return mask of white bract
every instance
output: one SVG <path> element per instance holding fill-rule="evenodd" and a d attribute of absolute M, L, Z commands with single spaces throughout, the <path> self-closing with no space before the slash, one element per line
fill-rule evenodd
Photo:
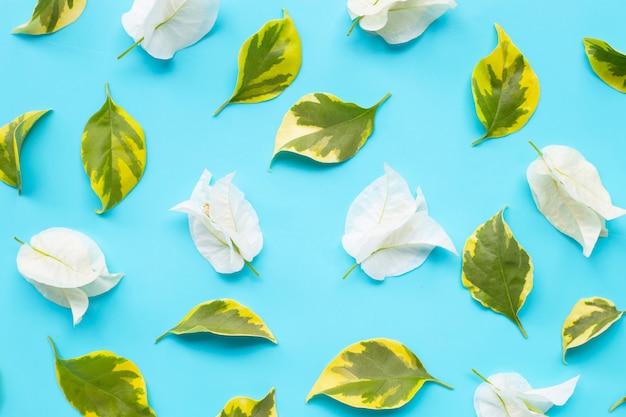
<path fill-rule="evenodd" d="M 434 247 L 439 246 L 457 255 L 456 250 L 452 242 L 441 226 L 428 216 L 428 209 L 420 188 L 417 191 L 417 199 L 413 198 L 407 183 L 403 177 L 385 164 L 386 174 L 377 179 L 363 190 L 352 203 L 348 211 L 342 243 L 347 253 L 354 257 L 365 273 L 374 279 L 381 280 L 387 277 L 401 275 L 418 267 L 424 262 Z"/>
<path fill-rule="evenodd" d="M 57 304 L 72 310 L 74 326 L 80 322 L 88 307 L 88 297 L 96 296 L 108 291 L 116 285 L 124 275 L 120 273 L 110 274 L 107 268 L 103 253 L 94 241 L 87 236 L 77 231 L 65 228 L 49 228 L 32 237 L 29 244 L 23 243 L 17 255 L 17 266 L 19 273 L 45 297 Z"/>
<path fill-rule="evenodd" d="M 456 4 L 454 0 L 348 0 L 347 5 L 350 17 L 357 20 L 363 30 L 380 35 L 387 43 L 394 44 L 405 43 L 421 35 L 431 23 L 445 13 L 448 9 L 455 8 Z"/>
<path fill-rule="evenodd" d="M 589 257 L 599 237 L 606 237 L 608 232 L 605 226 L 606 220 L 611 220 L 626 214 L 626 210 L 613 205 L 609 194 L 603 185 L 595 167 L 591 164 L 577 151 L 571 147 L 556 145 L 552 145 L 544 148 L 537 159 L 530 164 L 527 171 L 527 178 L 537 207 L 553 226 L 563 233 L 577 241 L 583 248 L 584 256 Z"/>
<path fill-rule="evenodd" d="M 234 172 L 216 181 L 214 185 L 210 187 L 211 175 L 208 171 L 204 170 L 189 199 L 175 206 L 171 209 L 188 214 L 190 232 L 197 249 L 211 264 L 218 273 L 234 273 L 240 271 L 246 264 L 256 273 L 249 263 L 261 250 L 263 243 L 263 239 L 259 224 L 259 219 L 252 205 L 245 199 L 244 195 L 232 182 Z"/>
<path fill-rule="evenodd" d="M 151 55 L 159 59 L 170 59 L 179 50 L 192 45 L 204 37 L 212 28 L 217 18 L 219 6 L 219 0 L 135 0 L 130 10 L 122 15 L 122 24 L 127 33 Z"/>
<path fill-rule="evenodd" d="M 474 405 L 477 417 L 532 417 L 543 416 L 553 405 L 560 406 L 564 405 L 573 393 L 580 376 L 574 377 L 563 383 L 550 387 L 538 389 L 533 389 L 527 381 L 518 373 L 499 373 L 489 377 L 486 382 L 481 383 L 474 393 Z"/>

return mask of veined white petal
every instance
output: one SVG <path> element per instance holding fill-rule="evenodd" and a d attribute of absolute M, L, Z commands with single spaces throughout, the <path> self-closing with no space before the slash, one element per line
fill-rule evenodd
<path fill-rule="evenodd" d="M 124 275 L 123 273 L 110 274 L 107 270 L 98 276 L 98 278 L 92 282 L 80 288 L 87 296 L 91 297 L 100 295 L 110 290 L 118 284 L 121 279 Z"/>
<path fill-rule="evenodd" d="M 87 295 L 80 289 L 76 288 L 58 288 L 27 279 L 44 297 L 58 305 L 71 309 L 72 313 L 74 326 L 76 326 L 81 320 L 87 309 L 89 304 Z"/>
<path fill-rule="evenodd" d="M 391 0 L 348 0 L 347 5 L 348 10 L 352 19 L 356 17 L 365 16 L 369 16 L 377 14 L 388 10 L 391 5 L 395 3 L 405 1 Z"/>
<path fill-rule="evenodd" d="M 364 30 L 370 32 L 375 32 L 382 29 L 388 22 L 388 10 L 386 9 L 376 14 L 368 15 L 363 16 L 359 22 L 360 27 Z"/>
<path fill-rule="evenodd" d="M 409 0 L 405 2 L 395 4 L 387 11 L 387 23 L 379 29 L 375 30 L 377 34 L 384 38 L 387 43 L 394 44 L 405 43 L 421 35 L 428 27 L 431 23 L 440 17 L 448 10 L 457 6 L 454 0 Z"/>
<path fill-rule="evenodd" d="M 210 183 L 212 176 L 210 172 L 204 169 L 199 180 L 196 184 L 192 192 L 190 199 L 192 201 L 201 202 L 201 203 L 209 201 L 211 189 Z"/>
<path fill-rule="evenodd" d="M 121 19 L 124 30 L 132 37 L 135 42 L 139 41 L 143 36 L 143 24 L 151 9 L 155 6 L 156 0 L 135 0 L 129 11 L 123 14 Z"/>
<path fill-rule="evenodd" d="M 522 400 L 519 399 L 507 392 L 495 389 L 493 386 L 483 382 L 477 389 L 474 396 L 474 405 L 477 417 L 537 417 L 541 415 L 531 411 L 525 405 Z M 506 412 L 504 409 L 506 406 Z"/>
<path fill-rule="evenodd" d="M 576 376 L 560 384 L 554 386 L 526 391 L 520 398 L 529 404 L 545 413 L 547 411 L 553 406 L 563 406 L 573 394 L 580 376 Z"/>

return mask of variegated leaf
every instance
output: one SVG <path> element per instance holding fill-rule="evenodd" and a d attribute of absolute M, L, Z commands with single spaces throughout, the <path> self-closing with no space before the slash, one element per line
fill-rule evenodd
<path fill-rule="evenodd" d="M 284 117 L 276 136 L 272 161 L 279 152 L 288 152 L 298 154 L 323 163 L 335 163 L 342 162 L 354 156 L 365 143 L 374 130 L 374 117 L 380 105 L 389 98 L 389 93 L 373 106 L 369 108 L 363 108 L 353 103 L 344 102 L 332 95 L 325 93 L 313 93 L 303 97 L 295 103 Z"/>
<path fill-rule="evenodd" d="M 235 397 L 228 401 L 221 412 L 217 417 L 277 417 L 277 414 L 275 402 L 275 391 L 273 387 L 268 394 L 262 399 L 257 401 L 247 397 Z"/>
<path fill-rule="evenodd" d="M 624 312 L 617 310 L 615 306 L 610 300 L 599 297 L 591 297 L 593 298 L 581 299 L 576 303 L 565 320 L 562 330 L 562 347 L 563 361 L 566 363 L 565 357 L 567 350 L 584 344 L 602 333 L 621 318 Z"/>
<path fill-rule="evenodd" d="M 277 344 L 275 337 L 260 317 L 256 315 L 253 311 L 236 301 L 228 299 L 220 299 L 203 303 L 192 309 L 176 326 L 157 338 L 156 343 L 170 333 L 177 335 L 195 333 L 202 333 L 206 332 L 226 336 L 245 336 L 265 338 Z"/>
<path fill-rule="evenodd" d="M 601 40 L 590 38 L 584 38 L 583 41 L 587 57 L 592 68 L 599 78 L 607 84 L 620 92 L 626 93 L 626 54 L 613 49 L 609 44 Z"/>
<path fill-rule="evenodd" d="M 54 351 L 57 381 L 68 402 L 85 417 L 157 417 L 148 404 L 145 382 L 137 366 L 132 362 L 109 351 L 96 351 L 80 357 L 66 360 L 60 358 L 53 341 L 49 338 Z"/>
<path fill-rule="evenodd" d="M 474 69 L 472 76 L 472 90 L 478 118 L 487 130 L 483 136 L 471 144 L 475 145 L 486 139 L 502 137 L 517 131 L 526 124 L 536 109 L 539 100 L 540 92 L 538 78 L 522 54 L 499 25 L 495 25 L 498 35 L 498 45 L 491 54 L 481 60 Z"/>
<path fill-rule="evenodd" d="M 82 140 L 82 160 L 85 171 L 90 178 L 91 186 L 102 202 L 102 209 L 95 211 L 100 214 L 116 206 L 136 186 L 143 174 L 146 162 L 146 147 L 143 129 L 125 110 L 117 105 L 112 99 L 107 84 L 106 89 L 106 100 L 102 108 L 91 117 L 85 127 Z"/>
<path fill-rule="evenodd" d="M 325 395 L 350 406 L 369 409 L 391 409 L 398 408 L 409 402 L 425 382 L 435 382 L 448 388 L 452 388 L 431 376 L 426 370 L 418 358 L 404 345 L 396 341 L 382 338 L 360 341 L 347 347 L 327 365 L 308 395 L 307 401 L 317 395 Z"/>
<path fill-rule="evenodd" d="M 239 53 L 238 63 L 239 69 L 238 78 L 234 93 L 213 115 L 217 115 L 223 108 L 232 103 L 256 103 L 269 100 L 276 97 L 290 85 L 296 77 L 300 69 L 302 61 L 302 49 L 299 35 L 291 17 L 284 10 L 284 17 L 267 23 L 257 32 L 245 41 Z"/>
<path fill-rule="evenodd" d="M 18 193 L 21 194 L 22 188 L 20 158 L 20 151 L 27 134 L 36 122 L 45 114 L 50 110 L 42 110 L 29 112 L 21 115 L 0 129 L 0 179 L 7 184 L 18 189 Z"/>
<path fill-rule="evenodd" d="M 83 12 L 87 4 L 87 0 L 38 0 L 32 15 L 31 20 L 15 28 L 12 33 L 17 33 L 33 35 L 49 34 L 65 27 L 77 20 Z"/>
<path fill-rule="evenodd" d="M 463 250 L 462 283 L 470 292 L 471 296 L 483 305 L 497 313 L 503 314 L 516 324 L 524 336 L 528 337 L 517 315 L 532 288 L 533 282 L 533 268 L 530 256 L 517 242 L 503 217 L 504 208 L 494 216 L 476 229 L 467 241 Z"/>

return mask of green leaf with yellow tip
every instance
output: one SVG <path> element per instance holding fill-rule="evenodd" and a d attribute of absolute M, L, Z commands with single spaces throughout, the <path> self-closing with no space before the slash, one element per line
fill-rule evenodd
<path fill-rule="evenodd" d="M 256 103 L 269 100 L 279 95 L 294 81 L 300 69 L 302 61 L 302 48 L 299 35 L 291 17 L 284 10 L 284 17 L 267 23 L 257 32 L 244 42 L 240 50 L 238 60 L 239 72 L 234 94 L 215 112 L 215 116 L 230 103 Z"/>
<path fill-rule="evenodd" d="M 610 300 L 599 297 L 594 297 L 579 300 L 574 306 L 565 320 L 562 329 L 562 351 L 564 364 L 566 362 L 565 357 L 567 350 L 580 346 L 599 335 L 605 331 L 621 318 L 624 312 L 617 310 L 615 306 Z"/>
<path fill-rule="evenodd" d="M 295 103 L 284 117 L 276 136 L 272 161 L 278 153 L 283 152 L 293 153 L 307 157 L 321 163 L 335 163 L 342 162 L 354 156 L 365 143 L 374 130 L 374 117 L 380 105 L 389 98 L 390 94 L 385 95 L 380 101 L 370 108 L 364 108 L 353 103 L 345 102 L 330 94 L 324 93 L 313 93 L 303 97 Z"/>
<path fill-rule="evenodd" d="M 275 390 L 273 387 L 268 394 L 262 399 L 257 401 L 247 397 L 235 397 L 228 401 L 221 412 L 217 417 L 277 417 L 277 414 L 275 402 Z"/>
<path fill-rule="evenodd" d="M 601 40 L 590 38 L 584 38 L 583 43 L 585 47 L 585 51 L 590 64 L 593 70 L 600 79 L 613 88 L 621 92 L 626 93 L 626 55 L 614 49 L 607 43 Z"/>
<path fill-rule="evenodd" d="M 24 113 L 6 125 L 0 128 L 0 179 L 7 184 L 18 189 L 18 193 L 21 194 L 22 188 L 20 158 L 20 154 L 23 143 L 28 133 L 33 126 L 42 116 L 46 114 L 49 110 L 42 110 Z"/>
<path fill-rule="evenodd" d="M 319 395 L 326 395 L 338 401 L 353 407 L 371 409 L 393 409 L 401 407 L 410 401 L 426 382 L 435 382 L 447 388 L 452 388 L 431 376 L 426 370 L 415 354 L 404 345 L 396 341 L 382 338 L 378 338 L 358 342 L 346 348 L 335 357 L 325 368 L 308 395 L 307 402 L 313 397 Z"/>
<path fill-rule="evenodd" d="M 167 335 L 172 334 L 176 335 L 196 333 L 211 333 L 226 336 L 244 336 L 264 338 L 274 343 L 278 343 L 272 333 L 260 317 L 255 314 L 252 310 L 234 300 L 226 299 L 219 299 L 203 303 L 195 307 L 174 327 L 155 340 L 158 342 Z"/>
<path fill-rule="evenodd" d="M 472 73 L 472 90 L 478 118 L 488 131 L 480 138 L 471 144 L 475 145 L 489 138 L 498 138 L 516 132 L 527 123 L 538 105 L 540 90 L 538 78 L 527 61 L 500 26 L 495 24 L 498 35 L 498 45 L 488 56 L 480 60 Z"/>
<path fill-rule="evenodd" d="M 95 211 L 100 214 L 112 208 L 122 201 L 137 184 L 143 175 L 146 163 L 146 148 L 145 137 L 142 127 L 122 108 L 112 100 L 107 84 L 106 89 L 106 101 L 99 111 L 90 118 L 85 127 L 82 139 L 82 160 L 85 171 L 90 178 L 91 186 L 102 202 L 102 209 Z"/>
<path fill-rule="evenodd" d="M 533 267 L 530 256 L 518 243 L 504 219 L 504 208 L 485 223 L 479 226 L 468 239 L 463 250 L 462 277 L 462 283 L 470 292 L 471 296 L 485 307 L 504 315 L 516 324 L 525 338 L 527 335 L 518 317 L 519 312 L 532 288 L 533 282 Z"/>
<path fill-rule="evenodd" d="M 31 20 L 15 28 L 12 33 L 28 34 L 31 35 L 39 35 L 52 33 L 67 26 L 77 20 L 83 12 L 87 4 L 87 0 L 38 0 L 32 15 Z"/>
<path fill-rule="evenodd" d="M 53 340 L 48 337 L 54 352 L 57 381 L 68 402 L 85 417 L 156 417 L 147 400 L 146 384 L 137 366 L 132 362 L 109 351 L 96 351 L 80 357 L 65 360 L 60 358 Z"/>

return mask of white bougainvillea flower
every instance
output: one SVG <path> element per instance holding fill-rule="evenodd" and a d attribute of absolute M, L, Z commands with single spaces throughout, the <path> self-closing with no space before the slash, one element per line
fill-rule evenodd
<path fill-rule="evenodd" d="M 455 8 L 456 4 L 454 0 L 348 0 L 347 5 L 351 19 L 355 19 L 354 26 L 357 22 L 363 30 L 380 35 L 387 43 L 394 44 L 405 43 L 421 35 L 431 23 L 444 14 L 448 9 Z"/>
<path fill-rule="evenodd" d="M 120 58 L 136 46 L 140 45 L 152 56 L 159 59 L 170 59 L 179 50 L 194 44 L 204 37 L 212 28 L 217 18 L 219 6 L 219 0 L 135 0 L 130 10 L 122 16 L 122 24 L 127 33 L 133 38 L 135 44 L 121 55 Z"/>
<path fill-rule="evenodd" d="M 71 308 L 74 326 L 80 322 L 88 307 L 88 297 L 96 296 L 108 291 L 116 285 L 124 275 L 120 273 L 110 274 L 107 268 L 103 253 L 94 241 L 87 236 L 77 231 L 65 228 L 49 228 L 32 237 L 29 245 L 17 239 L 22 245 L 17 256 L 17 266 L 19 273 L 43 295 L 51 301 L 66 308 Z"/>
<path fill-rule="evenodd" d="M 211 264 L 218 273 L 234 273 L 240 271 L 245 264 L 257 275 L 250 263 L 262 248 L 263 240 L 258 217 L 252 205 L 245 199 L 244 195 L 232 182 L 234 172 L 216 181 L 214 185 L 210 187 L 211 175 L 206 169 L 202 174 L 189 199 L 175 206 L 171 210 L 183 212 L 188 214 L 190 232 L 197 249 Z"/>
<path fill-rule="evenodd" d="M 500 373 L 493 375 L 486 379 L 474 371 L 483 381 L 475 391 L 474 400 L 474 405 L 477 417 L 533 417 L 542 416 L 553 406 L 563 406 L 574 392 L 579 376 L 574 377 L 563 383 L 550 387 L 538 389 L 533 389 L 527 381 L 518 373 Z"/>
<path fill-rule="evenodd" d="M 439 246 L 457 255 L 456 250 L 452 242 L 441 226 L 429 217 L 426 202 L 419 187 L 416 200 L 403 177 L 385 164 L 385 175 L 377 179 L 363 190 L 352 203 L 348 211 L 342 243 L 344 248 L 356 261 L 355 268 L 359 263 L 364 272 L 374 279 L 381 280 L 387 277 L 401 275 L 418 267 L 424 262 L 434 247 Z M 352 268 L 344 277 L 350 273 Z"/>
<path fill-rule="evenodd" d="M 558 145 L 550 145 L 540 151 L 535 147 L 540 156 L 529 165 L 527 172 L 527 177 L 534 200 L 539 210 L 555 228 L 578 242 L 583 248 L 584 256 L 589 257 L 599 237 L 608 237 L 608 232 L 605 226 L 606 220 L 611 220 L 626 214 L 626 210 L 613 205 L 609 194 L 603 185 L 595 167 L 590 163 L 576 150 L 570 147 Z"/>

